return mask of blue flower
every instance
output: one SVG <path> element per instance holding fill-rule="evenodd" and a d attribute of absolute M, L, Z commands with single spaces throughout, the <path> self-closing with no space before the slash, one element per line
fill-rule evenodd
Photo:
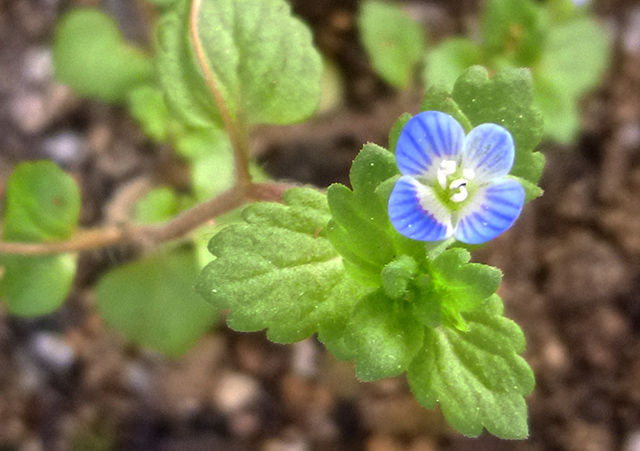
<path fill-rule="evenodd" d="M 483 243 L 496 237 L 512 226 L 522 209 L 525 195 L 522 185 L 508 175 L 514 162 L 515 150 L 513 139 L 506 129 L 498 125 L 489 123 L 480 125 L 465 136 L 463 128 L 452 116 L 436 111 L 428 111 L 419 114 L 410 119 L 400 135 L 396 149 L 396 160 L 402 176 L 395 185 L 389 200 L 389 213 L 392 224 L 400 233 L 412 239 L 424 241 L 439 241 L 453 236 L 459 241 L 471 244 Z"/>

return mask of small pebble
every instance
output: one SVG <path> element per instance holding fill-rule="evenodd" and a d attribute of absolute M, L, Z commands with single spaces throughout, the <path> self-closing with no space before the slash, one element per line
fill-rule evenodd
<path fill-rule="evenodd" d="M 234 414 L 246 408 L 258 399 L 260 392 L 260 386 L 254 379 L 246 375 L 239 373 L 229 373 L 222 376 L 216 385 L 213 396 L 217 407 L 225 414 Z"/>
<path fill-rule="evenodd" d="M 82 154 L 83 144 L 82 138 L 77 134 L 69 130 L 63 130 L 44 140 L 42 144 L 42 149 L 45 156 L 57 163 L 63 166 L 70 166 L 78 162 Z"/>
<path fill-rule="evenodd" d="M 42 332 L 34 336 L 30 342 L 30 346 L 33 352 L 38 359 L 52 370 L 59 373 L 63 373 L 70 369 L 76 360 L 76 356 L 74 351 L 68 344 L 64 338 L 58 335 Z"/>

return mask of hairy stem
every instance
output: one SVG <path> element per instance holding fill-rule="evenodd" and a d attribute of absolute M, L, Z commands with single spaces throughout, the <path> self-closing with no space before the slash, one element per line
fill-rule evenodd
<path fill-rule="evenodd" d="M 214 73 L 211 69 L 207 62 L 203 47 L 198 32 L 198 16 L 202 0 L 192 0 L 190 14 L 190 24 L 189 29 L 194 51 L 197 61 L 209 90 L 213 97 L 220 113 L 225 129 L 227 132 L 233 148 L 235 164 L 237 173 L 237 185 L 242 189 L 249 189 L 251 183 L 251 179 L 249 171 L 249 161 L 248 142 L 246 132 L 247 131 L 241 128 L 237 118 L 234 120 L 231 115 L 220 90 Z"/>
<path fill-rule="evenodd" d="M 37 243 L 0 242 L 0 253 L 38 256 L 92 250 L 114 245 L 126 243 L 138 244 L 144 246 L 153 246 L 181 238 L 193 230 L 213 220 L 219 216 L 252 201 L 281 201 L 283 193 L 292 185 L 276 183 L 267 183 L 263 184 L 252 184 L 246 190 L 237 186 L 206 202 L 197 205 L 168 221 L 161 224 L 111 227 L 80 232 L 68 241 L 57 242 Z"/>

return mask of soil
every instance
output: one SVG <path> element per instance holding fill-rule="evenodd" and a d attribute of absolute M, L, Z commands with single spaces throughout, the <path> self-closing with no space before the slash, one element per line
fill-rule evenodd
<path fill-rule="evenodd" d="M 63 308 L 49 316 L 32 319 L 17 318 L 0 311 L 0 450 L 239 450 L 292 451 L 320 450 L 413 451 L 640 451 L 640 2 L 628 0 L 596 0 L 595 10 L 615 40 L 615 56 L 601 85 L 582 99 L 582 130 L 574 145 L 541 144 L 548 161 L 542 183 L 546 195 L 527 206 L 516 225 L 473 257 L 503 269 L 505 279 L 500 289 L 509 317 L 521 325 L 527 338 L 526 358 L 534 370 L 538 384 L 529 398 L 531 437 L 525 441 L 504 441 L 486 434 L 477 439 L 464 438 L 447 426 L 438 410 L 424 410 L 413 398 L 403 377 L 364 384 L 356 380 L 352 364 L 335 361 L 313 338 L 288 347 L 268 343 L 263 334 L 240 334 L 220 326 L 213 329 L 184 357 L 170 360 L 148 350 L 133 347 L 104 325 L 94 310 L 91 285 L 102 272 L 131 257 L 129 249 L 110 249 L 83 254 L 75 287 Z M 169 149 L 150 142 L 122 108 L 82 99 L 53 81 L 50 57 L 52 33 L 59 15 L 73 5 L 98 3 L 91 0 L 0 0 L 0 188 L 18 161 L 51 158 L 75 177 L 83 192 L 82 226 L 89 227 L 122 221 L 132 200 L 154 184 L 184 184 L 184 167 Z M 421 92 L 397 93 L 374 74 L 358 39 L 354 22 L 357 0 L 293 1 L 294 10 L 312 25 L 319 48 L 334 62 L 345 83 L 340 107 L 303 125 L 256 131 L 253 148 L 262 164 L 274 176 L 323 187 L 335 181 L 347 182 L 348 167 L 364 141 L 385 144 L 387 131 L 402 111 L 416 112 Z M 411 10 L 424 20 L 434 40 L 462 31 L 477 15 L 478 1 L 441 0 L 410 3 Z M 105 0 L 102 5 L 119 19 L 129 38 L 145 43 L 149 8 L 127 0 Z"/>

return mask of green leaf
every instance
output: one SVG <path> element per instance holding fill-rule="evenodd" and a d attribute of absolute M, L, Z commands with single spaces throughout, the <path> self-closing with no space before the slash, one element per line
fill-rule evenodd
<path fill-rule="evenodd" d="M 466 250 L 459 248 L 452 248 L 439 255 L 431 264 L 431 274 L 435 284 L 446 290 L 446 297 L 445 302 L 447 306 L 454 309 L 458 312 L 470 311 L 496 292 L 503 276 L 499 269 L 478 263 L 470 263 L 470 253 Z"/>
<path fill-rule="evenodd" d="M 78 221 L 80 210 L 80 193 L 74 181 L 53 163 L 48 161 L 22 163 L 17 166 L 8 181 L 6 188 L 6 199 L 2 235 L 4 241 L 42 242 L 66 240 L 73 234 Z M 8 305 L 11 313 L 19 315 L 30 316 L 46 314 L 58 308 L 65 299 L 71 286 L 75 274 L 76 264 L 76 256 L 68 255 L 33 257 L 0 254 L 0 296 Z"/>
<path fill-rule="evenodd" d="M 447 89 L 444 85 L 435 85 L 428 90 L 420 107 L 420 111 L 427 111 L 434 110 L 444 112 L 455 118 L 463 127 L 466 133 L 469 133 L 473 128 L 468 119 L 451 96 L 451 90 Z"/>
<path fill-rule="evenodd" d="M 558 141 L 568 143 L 573 139 L 579 127 L 579 116 L 577 104 L 581 95 L 598 84 L 610 60 L 610 40 L 602 27 L 589 17 L 579 17 L 574 20 L 551 28 L 548 34 L 544 53 L 536 69 L 535 75 L 536 95 L 536 105 L 540 107 L 545 120 L 545 132 Z"/>
<path fill-rule="evenodd" d="M 524 350 L 525 343 L 523 333 L 516 324 L 502 316 L 503 310 L 502 303 L 498 296 L 493 296 L 488 303 L 473 311 L 462 315 L 469 327 L 467 332 L 442 326 L 434 329 L 426 328 L 422 347 L 408 369 L 407 375 L 412 391 L 420 403 L 429 409 L 439 403 L 448 422 L 461 433 L 470 436 L 478 436 L 484 427 L 492 434 L 508 439 L 523 439 L 528 436 L 527 409 L 523 398 L 533 390 L 534 384 L 533 373 L 525 361 L 519 356 Z"/>
<path fill-rule="evenodd" d="M 479 66 L 473 66 L 458 79 L 451 96 L 473 126 L 485 123 L 495 123 L 508 129 L 514 140 L 516 148 L 516 160 L 510 173 L 536 184 L 544 168 L 544 155 L 534 151 L 542 135 L 542 115 L 533 105 L 533 84 L 530 72 L 525 69 L 512 69 L 500 71 L 490 78 L 486 69 Z"/>
<path fill-rule="evenodd" d="M 74 181 L 52 162 L 48 161 L 20 163 L 9 178 L 6 188 L 6 203 L 3 224 L 3 238 L 7 241 L 14 241 L 37 242 L 66 240 L 73 234 L 79 218 L 80 210 L 80 194 L 77 186 Z"/>
<path fill-rule="evenodd" d="M 395 259 L 383 268 L 381 275 L 382 285 L 385 294 L 390 298 L 394 300 L 400 300 L 407 296 L 410 286 L 411 281 L 417 276 L 419 268 L 417 262 L 412 258 L 406 255 L 401 255 Z"/>
<path fill-rule="evenodd" d="M 53 49 L 53 58 L 56 78 L 61 82 L 70 85 L 80 96 L 92 96 L 107 102 L 120 102 L 125 101 L 129 92 L 137 86 L 150 82 L 153 77 L 153 67 L 150 59 L 139 49 L 125 42 L 115 21 L 109 16 L 97 9 L 81 8 L 69 12 L 60 21 L 55 33 Z"/>
<path fill-rule="evenodd" d="M 354 352 L 355 357 L 357 377 L 364 381 L 369 381 L 398 375 L 404 372 L 416 354 L 422 346 L 424 327 L 412 314 L 411 307 L 407 303 L 391 301 L 380 289 L 361 299 L 351 314 L 344 338 L 345 345 Z"/>
<path fill-rule="evenodd" d="M 489 0 L 482 17 L 482 28 L 483 46 L 489 55 L 493 55 L 503 58 L 508 58 L 516 66 L 530 66 L 534 64 L 542 53 L 548 27 L 541 6 L 531 0 Z"/>
<path fill-rule="evenodd" d="M 129 110 L 132 117 L 138 121 L 146 135 L 159 142 L 167 142 L 170 138 L 172 130 L 172 118 L 164 99 L 162 91 L 154 86 L 150 85 L 143 85 L 131 91 L 128 98 L 129 106 Z"/>
<path fill-rule="evenodd" d="M 35 316 L 47 314 L 57 309 L 66 298 L 73 282 L 76 270 L 76 256 L 68 254 L 38 257 L 15 255 L 0 254 L 0 297 L 6 303 L 11 314 L 23 316 Z"/>
<path fill-rule="evenodd" d="M 479 46 L 466 38 L 451 38 L 439 44 L 429 51 L 426 56 L 424 75 L 426 85 L 443 84 L 450 92 L 453 87 L 456 80 L 466 69 L 473 65 L 481 63 L 481 50 Z"/>
<path fill-rule="evenodd" d="M 318 332 L 329 340 L 339 337 L 354 303 L 361 295 L 362 288 L 346 276 L 340 256 L 326 237 L 326 226 L 330 217 L 325 195 L 311 189 L 301 188 L 288 190 L 284 197 L 284 205 L 275 203 L 258 203 L 248 207 L 243 214 L 246 224 L 229 225 L 213 237 L 208 247 L 216 259 L 202 270 L 197 290 L 218 309 L 232 309 L 226 320 L 231 328 L 243 331 L 256 331 L 267 328 L 267 336 L 273 341 L 286 343 L 298 341 Z"/>
<path fill-rule="evenodd" d="M 218 317 L 218 310 L 203 301 L 194 288 L 199 268 L 195 254 L 192 250 L 177 250 L 172 252 L 156 254 L 114 269 L 103 276 L 96 286 L 97 307 L 101 315 L 109 326 L 114 328 L 129 340 L 139 345 L 150 347 L 170 356 L 176 356 L 186 351 L 193 346 L 199 337 L 213 325 Z"/>
<path fill-rule="evenodd" d="M 424 34 L 420 26 L 405 13 L 400 6 L 382 1 L 368 0 L 362 4 L 358 20 L 362 41 L 375 70 L 386 81 L 397 88 L 407 88 L 411 82 L 413 74 L 425 51 L 425 41 Z"/>
<path fill-rule="evenodd" d="M 262 123 L 285 124 L 299 121 L 311 115 L 319 103 L 322 68 L 321 58 L 313 46 L 311 33 L 303 23 L 291 15 L 290 6 L 283 0 L 203 0 L 198 17 L 198 31 L 206 60 L 232 117 L 239 122 L 253 124 Z M 160 81 L 170 106 L 189 124 L 197 127 L 220 123 L 220 116 L 195 58 L 190 40 L 188 26 L 190 2 L 181 1 L 161 18 L 158 28 L 158 60 Z"/>
<path fill-rule="evenodd" d="M 409 120 L 411 119 L 412 115 L 408 113 L 403 113 L 397 120 L 394 124 L 389 134 L 389 150 L 395 154 L 398 139 L 403 129 Z"/>
<path fill-rule="evenodd" d="M 152 190 L 139 200 L 135 208 L 135 221 L 142 224 L 149 224 L 166 221 L 174 217 L 180 210 L 179 200 L 174 190 L 167 187 L 160 187 Z"/>

